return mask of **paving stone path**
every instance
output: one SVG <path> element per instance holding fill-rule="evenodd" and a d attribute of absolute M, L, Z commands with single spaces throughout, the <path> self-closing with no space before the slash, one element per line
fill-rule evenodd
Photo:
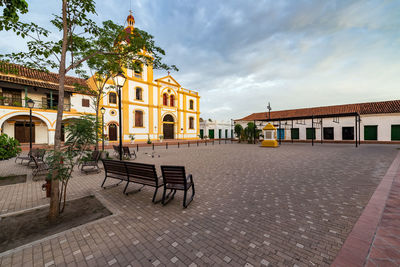
<path fill-rule="evenodd" d="M 59 234 L 28 246 L 0 254 L 0 266 L 203 266 L 212 265 L 225 266 L 328 266 L 334 259 L 374 191 L 398 152 L 395 146 L 363 145 L 357 149 L 350 145 L 330 144 L 312 146 L 305 144 L 285 144 L 276 149 L 261 148 L 254 145 L 241 144 L 213 145 L 206 146 L 158 149 L 152 159 L 150 148 L 140 149 L 137 161 L 156 164 L 160 175 L 159 166 L 164 164 L 185 165 L 188 172 L 193 174 L 196 187 L 196 197 L 187 209 L 182 209 L 182 195 L 178 192 L 174 200 L 166 206 L 151 203 L 153 188 L 145 188 L 140 192 L 126 196 L 122 194 L 123 186 L 103 190 L 99 188 L 105 173 L 86 175 L 75 171 L 69 186 L 68 198 L 74 198 L 95 193 L 103 203 L 114 212 L 113 216 Z M 0 187 L 0 215 L 48 204 L 40 187 L 42 182 L 32 182 L 29 178 L 27 183 Z M 0 162 L 0 175 L 31 173 L 28 168 L 10 161 Z M 140 186 L 130 184 L 129 189 L 133 190 Z"/>

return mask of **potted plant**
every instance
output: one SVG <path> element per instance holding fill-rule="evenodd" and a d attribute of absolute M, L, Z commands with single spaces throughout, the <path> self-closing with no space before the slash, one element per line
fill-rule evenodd
<path fill-rule="evenodd" d="M 104 135 L 104 143 L 105 145 L 109 145 L 109 140 L 108 135 Z"/>
<path fill-rule="evenodd" d="M 152 144 L 151 140 L 150 139 L 150 135 L 148 133 L 148 137 L 147 144 Z"/>
<path fill-rule="evenodd" d="M 8 100 L 7 102 L 7 97 L 3 96 L 0 96 L 0 104 L 8 106 L 9 104 Z"/>
<path fill-rule="evenodd" d="M 12 104 L 12 106 L 21 107 L 22 105 L 22 103 L 18 101 L 14 101 Z"/>
<path fill-rule="evenodd" d="M 7 100 L 5 99 L 7 98 L 1 95 L 0 96 L 0 105 L 5 105 L 5 101 L 3 100 Z"/>
<path fill-rule="evenodd" d="M 130 134 L 129 136 L 131 144 L 134 144 L 135 136 L 134 134 Z"/>
<path fill-rule="evenodd" d="M 160 142 L 162 142 L 164 138 L 163 135 L 159 135 Z"/>

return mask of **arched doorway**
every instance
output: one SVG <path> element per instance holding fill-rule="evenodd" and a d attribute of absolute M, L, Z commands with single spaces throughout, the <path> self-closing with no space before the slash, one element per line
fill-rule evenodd
<path fill-rule="evenodd" d="M 1 126 L 2 132 L 6 134 L 11 137 L 13 137 L 21 143 L 30 143 L 30 117 L 27 115 L 17 115 L 7 119 Z M 35 116 L 32 116 L 32 143 L 40 144 L 44 144 L 48 143 L 48 128 L 46 123 L 41 119 Z"/>
<path fill-rule="evenodd" d="M 117 125 L 115 124 L 110 124 L 108 127 L 109 137 L 109 141 L 117 141 Z"/>
<path fill-rule="evenodd" d="M 164 139 L 174 139 L 174 120 L 173 116 L 168 114 L 168 115 L 165 116 L 163 120 L 163 133 Z"/>

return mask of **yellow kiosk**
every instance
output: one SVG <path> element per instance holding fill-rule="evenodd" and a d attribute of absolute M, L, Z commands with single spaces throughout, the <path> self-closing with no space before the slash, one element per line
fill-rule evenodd
<path fill-rule="evenodd" d="M 261 144 L 262 147 L 278 147 L 278 143 L 276 139 L 277 137 L 277 129 L 270 123 L 268 123 L 263 129 L 264 135 L 264 139 Z"/>

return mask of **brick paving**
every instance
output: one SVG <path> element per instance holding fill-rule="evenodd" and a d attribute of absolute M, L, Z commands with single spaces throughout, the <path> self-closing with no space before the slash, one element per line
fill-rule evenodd
<path fill-rule="evenodd" d="M 152 159 L 150 148 L 140 148 L 138 162 L 154 163 L 158 167 L 163 164 L 174 164 L 185 165 L 188 172 L 193 174 L 196 187 L 196 197 L 187 209 L 182 209 L 182 194 L 177 193 L 176 198 L 166 206 L 151 203 L 153 188 L 145 188 L 140 192 L 124 197 L 121 186 L 103 190 L 99 188 L 105 173 L 82 175 L 76 170 L 70 182 L 68 197 L 75 198 L 93 193 L 114 212 L 113 216 L 58 234 L 44 240 L 0 254 L 0 266 L 203 266 L 207 265 L 234 266 L 327 266 L 332 263 L 348 235 L 398 152 L 394 146 L 382 146 L 364 145 L 357 149 L 350 145 L 322 145 L 286 144 L 277 149 L 260 148 L 256 146 L 241 144 L 209 146 L 158 149 Z M 32 182 L 29 178 L 27 183 L 0 187 L 0 214 L 7 214 L 49 203 L 40 187 L 41 182 Z M 0 162 L 0 175 L 27 173 L 28 168 L 10 161 Z M 133 190 L 139 186 L 130 185 L 129 189 Z"/>
<path fill-rule="evenodd" d="M 378 226 L 369 253 L 366 266 L 400 266 L 400 171 L 397 171 L 392 185 L 386 201 L 384 210 Z"/>

